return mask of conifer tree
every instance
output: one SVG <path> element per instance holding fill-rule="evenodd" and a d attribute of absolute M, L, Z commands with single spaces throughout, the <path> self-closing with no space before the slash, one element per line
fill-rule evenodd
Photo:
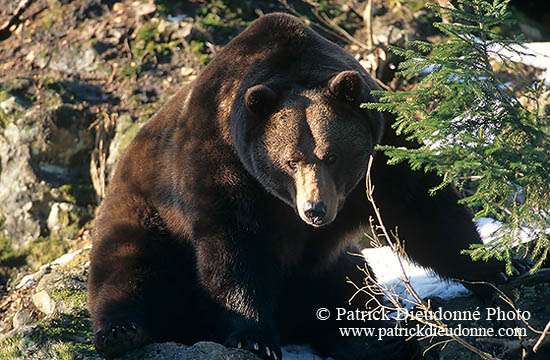
<path fill-rule="evenodd" d="M 491 242 L 465 251 L 476 260 L 494 257 L 508 261 L 507 272 L 512 273 L 511 257 L 519 254 L 528 255 L 538 268 L 550 251 L 550 117 L 536 106 L 528 108 L 521 103 L 513 90 L 499 81 L 490 58 L 499 57 L 498 49 L 503 48 L 513 51 L 511 45 L 519 43 L 519 39 L 504 39 L 496 30 L 509 19 L 506 0 L 458 0 L 456 6 L 442 7 L 434 4 L 429 7 L 450 22 L 433 24 L 445 35 L 446 40 L 440 43 L 417 41 L 409 42 L 408 49 L 391 48 L 395 53 L 406 59 L 400 65 L 398 74 L 410 80 L 419 79 L 410 90 L 398 92 L 379 91 L 379 103 L 364 105 L 371 108 L 396 114 L 395 130 L 420 144 L 418 148 L 380 146 L 379 150 L 388 154 L 391 164 L 407 161 L 414 170 L 436 171 L 442 178 L 442 183 L 430 191 L 434 192 L 449 184 L 454 184 L 459 190 L 468 190 L 460 201 L 476 209 L 476 217 L 490 216 L 504 223 Z M 532 86 L 522 89 L 521 96 L 531 99 L 534 104 L 545 87 L 535 81 Z M 500 56 L 507 66 L 514 67 L 509 60 Z M 533 240 L 528 243 L 521 243 L 522 236 Z"/>

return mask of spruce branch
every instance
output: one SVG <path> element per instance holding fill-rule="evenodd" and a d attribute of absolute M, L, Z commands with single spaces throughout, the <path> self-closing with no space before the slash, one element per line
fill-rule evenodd
<path fill-rule="evenodd" d="M 547 91 L 541 83 L 535 82 L 535 88 L 521 88 L 523 99 L 517 97 L 518 88 L 512 89 L 504 83 L 496 72 L 493 63 L 498 47 L 515 53 L 513 45 L 521 43 L 518 39 L 506 39 L 493 30 L 508 19 L 507 1 L 457 0 L 457 6 L 430 5 L 432 9 L 447 18 L 450 22 L 433 24 L 448 38 L 440 43 L 416 41 L 410 42 L 407 49 L 390 48 L 393 52 L 405 58 L 399 67 L 398 75 L 413 83 L 412 89 L 400 92 L 378 91 L 379 103 L 364 104 L 367 108 L 396 114 L 393 127 L 398 135 L 403 134 L 407 139 L 418 143 L 418 147 L 408 148 L 386 145 L 377 147 L 389 157 L 389 165 L 407 161 L 413 170 L 434 171 L 442 177 L 441 183 L 430 190 L 433 194 L 451 183 L 466 195 L 460 202 L 474 207 L 477 217 L 490 216 L 504 223 L 496 241 L 467 251 L 474 259 L 494 257 L 506 260 L 511 270 L 511 256 L 526 248 L 532 249 L 527 255 L 535 262 L 535 268 L 541 265 L 550 249 L 550 176 L 550 114 L 542 114 L 538 99 Z M 533 239 L 532 245 L 518 244 L 519 236 L 526 228 Z M 503 59 L 509 71 L 518 72 L 508 59 Z"/>

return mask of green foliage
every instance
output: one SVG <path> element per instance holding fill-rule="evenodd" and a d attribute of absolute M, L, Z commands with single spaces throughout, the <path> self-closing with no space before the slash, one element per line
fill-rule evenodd
<path fill-rule="evenodd" d="M 380 147 L 390 158 L 390 164 L 408 161 L 412 168 L 437 172 L 444 179 L 432 192 L 452 183 L 467 194 L 461 201 L 477 210 L 476 217 L 491 216 L 505 224 L 489 244 L 479 246 L 467 251 L 475 259 L 487 259 L 492 256 L 506 261 L 511 272 L 511 257 L 526 248 L 536 267 L 540 266 L 550 247 L 550 141 L 550 115 L 541 113 L 536 105 L 530 109 L 522 104 L 511 89 L 501 83 L 490 60 L 491 51 L 497 56 L 494 49 L 500 47 L 511 48 L 518 40 L 503 39 L 496 30 L 508 20 L 507 1 L 459 0 L 456 7 L 446 8 L 435 5 L 429 6 L 451 22 L 433 24 L 449 38 L 442 43 L 435 44 L 421 41 L 410 42 L 408 50 L 393 48 L 394 52 L 406 59 L 400 66 L 399 74 L 410 80 L 417 79 L 421 73 L 428 74 L 419 80 L 411 90 L 396 93 L 379 91 L 380 103 L 366 105 L 370 108 L 391 112 L 396 115 L 395 130 L 420 144 L 417 148 Z M 540 84 L 522 88 L 522 97 L 536 104 L 545 88 Z M 526 232 L 533 241 L 516 247 L 521 234 Z M 513 69 L 513 65 L 509 60 L 501 58 L 505 65 Z"/>

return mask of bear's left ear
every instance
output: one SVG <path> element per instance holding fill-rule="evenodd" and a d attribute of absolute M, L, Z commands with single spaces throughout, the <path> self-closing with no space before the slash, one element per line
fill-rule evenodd
<path fill-rule="evenodd" d="M 252 87 L 247 90 L 244 97 L 246 106 L 249 111 L 253 114 L 258 115 L 265 115 L 272 109 L 276 102 L 278 97 L 275 91 L 263 84 L 259 84 Z"/>
<path fill-rule="evenodd" d="M 330 80 L 328 86 L 329 90 L 333 96 L 342 101 L 350 103 L 354 103 L 361 99 L 364 85 L 363 80 L 359 72 L 352 70 L 348 71 L 344 71 L 339 73 Z"/>

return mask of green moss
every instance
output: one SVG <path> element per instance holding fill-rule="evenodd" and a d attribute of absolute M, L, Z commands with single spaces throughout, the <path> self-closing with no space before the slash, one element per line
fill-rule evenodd
<path fill-rule="evenodd" d="M 54 351 L 57 359 L 71 359 L 81 358 L 87 356 L 96 356 L 93 345 L 89 315 L 85 310 L 74 314 L 61 314 L 57 317 L 52 319 L 39 322 L 31 331 L 27 336 L 31 342 L 41 348 L 47 348 Z"/>
<path fill-rule="evenodd" d="M 55 300 L 64 301 L 74 307 L 77 307 L 81 309 L 86 309 L 87 303 L 87 295 L 86 291 L 82 290 L 78 290 L 63 288 L 65 289 L 58 289 L 51 291 L 50 296 Z"/>
<path fill-rule="evenodd" d="M 130 63 L 130 64 L 122 66 L 119 72 L 119 73 L 123 78 L 128 79 L 132 79 L 138 76 L 141 72 L 141 65 L 134 62 Z"/>
<path fill-rule="evenodd" d="M 20 350 L 18 346 L 22 336 L 17 335 L 12 337 L 4 339 L 5 340 L 0 341 L 0 359 L 5 359 L 7 360 L 21 356 Z"/>
<path fill-rule="evenodd" d="M 46 31 L 50 30 L 54 23 L 54 19 L 50 16 L 47 16 L 42 19 L 39 24 L 40 28 L 44 31 Z"/>
<path fill-rule="evenodd" d="M 94 192 L 92 186 L 88 181 L 80 180 L 73 184 L 66 184 L 59 187 L 58 189 L 64 196 L 67 201 L 73 204 L 84 207 L 94 202 Z"/>
<path fill-rule="evenodd" d="M 4 112 L 1 108 L 0 111 L 0 128 L 4 128 L 10 123 L 14 122 L 21 116 L 22 112 L 20 111 L 14 111 L 13 113 L 9 114 L 4 113 Z M 0 89 L 0 102 L 7 100 L 11 95 L 9 91 L 3 90 Z"/>
<path fill-rule="evenodd" d="M 137 41 L 143 40 L 141 41 L 151 41 L 156 39 L 154 38 L 158 35 L 157 28 L 158 24 L 150 22 L 145 24 L 137 31 L 136 38 Z"/>
<path fill-rule="evenodd" d="M 175 48 L 176 48 L 182 44 L 181 40 L 178 40 L 166 42 L 161 42 L 157 28 L 159 24 L 150 22 L 143 25 L 137 32 L 135 40 L 131 42 L 131 47 L 134 58 L 140 66 L 149 61 L 158 62 L 158 56 L 167 56 L 173 52 Z"/>
<path fill-rule="evenodd" d="M 29 244 L 27 249 L 28 253 L 27 258 L 27 262 L 34 267 L 50 262 L 66 253 L 70 249 L 70 245 L 64 240 L 54 237 L 40 237 Z"/>
<path fill-rule="evenodd" d="M 111 73 L 111 70 L 107 68 L 107 66 L 105 62 L 103 61 L 99 61 L 97 65 L 97 69 L 96 71 L 105 75 L 107 75 Z"/>
<path fill-rule="evenodd" d="M 8 99 L 9 98 L 9 94 L 8 92 L 4 90 L 0 90 L 0 102 L 1 102 Z"/>
<path fill-rule="evenodd" d="M 7 77 L 3 78 L 0 78 L 0 91 L 4 91 L 8 93 L 16 94 L 17 95 L 26 91 L 30 87 L 32 83 L 31 79 L 23 77 Z"/>

